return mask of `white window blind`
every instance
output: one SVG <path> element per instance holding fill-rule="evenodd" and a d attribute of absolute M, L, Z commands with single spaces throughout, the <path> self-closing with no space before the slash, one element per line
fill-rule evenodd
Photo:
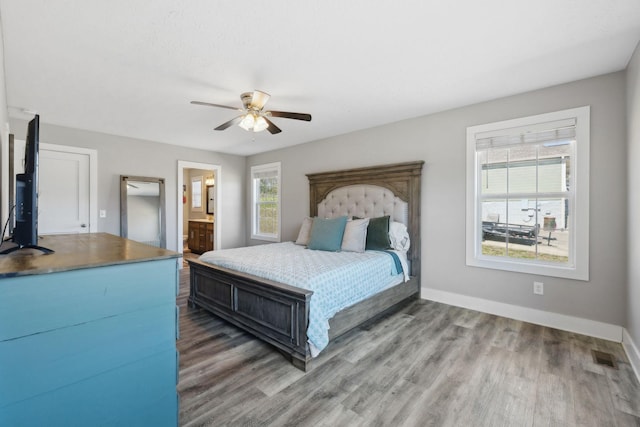
<path fill-rule="evenodd" d="M 479 150 L 493 148 L 497 148 L 515 146 L 526 144 L 541 143 L 549 146 L 552 145 L 570 142 L 575 139 L 575 119 L 568 119 L 543 124 L 491 132 L 482 132 L 476 135 L 476 148 Z"/>

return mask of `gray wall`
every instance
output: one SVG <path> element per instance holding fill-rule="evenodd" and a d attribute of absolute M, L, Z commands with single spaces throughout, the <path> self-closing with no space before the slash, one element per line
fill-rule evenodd
<path fill-rule="evenodd" d="M 218 153 L 93 132 L 50 125 L 46 124 L 46 117 L 41 117 L 40 130 L 40 142 L 47 143 L 83 147 L 98 150 L 98 209 L 107 209 L 107 218 L 99 219 L 98 230 L 118 235 L 120 234 L 120 196 L 119 175 L 129 175 L 165 178 L 167 226 L 167 245 L 169 249 L 176 250 L 177 232 L 177 209 L 182 209 L 182 190 L 178 199 L 177 186 L 178 160 L 215 164 L 221 165 L 223 178 L 221 207 L 224 224 L 221 244 L 223 248 L 242 246 L 246 240 L 245 230 L 246 224 L 244 198 L 246 157 Z M 10 119 L 11 131 L 15 134 L 17 139 L 25 139 L 27 122 L 23 120 Z"/>
<path fill-rule="evenodd" d="M 422 203 L 422 286 L 459 294 L 621 325 L 625 323 L 627 268 L 626 210 L 627 206 L 625 90 L 625 72 L 611 74 L 461 108 L 249 157 L 247 163 L 247 170 L 253 165 L 277 161 L 282 161 L 282 226 L 283 240 L 294 240 L 303 217 L 308 215 L 309 203 L 307 173 L 414 160 L 424 160 Z M 586 282 L 469 267 L 465 266 L 465 161 L 466 127 L 474 125 L 560 110 L 591 104 L 591 140 L 590 281 Z M 536 296 L 532 294 L 533 281 L 542 281 L 545 285 L 545 295 Z"/>
<path fill-rule="evenodd" d="M 640 194 L 638 190 L 640 186 L 640 131 L 640 43 L 636 49 L 627 70 L 627 107 L 628 129 L 628 189 L 629 211 L 628 215 L 629 243 L 628 257 L 629 261 L 629 274 L 627 304 L 627 316 L 626 327 L 636 346 L 640 344 L 640 261 L 640 224 L 638 220 L 640 216 Z"/>
<path fill-rule="evenodd" d="M 9 120 L 6 95 L 5 70 L 4 63 L 4 47 L 2 27 L 0 21 L 0 177 L 0 181 L 4 181 L 5 174 L 8 173 L 3 169 L 8 168 L 8 141 L 5 134 L 5 125 L 8 126 Z M 4 227 L 5 218 L 8 218 L 8 209 L 9 205 L 8 198 L 8 182 L 3 182 L 0 186 L 0 224 Z"/>

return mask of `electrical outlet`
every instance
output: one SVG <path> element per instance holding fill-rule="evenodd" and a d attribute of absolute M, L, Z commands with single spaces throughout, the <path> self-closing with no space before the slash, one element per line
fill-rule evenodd
<path fill-rule="evenodd" d="M 99 217 L 102 218 L 106 218 L 106 210 L 99 210 Z"/>
<path fill-rule="evenodd" d="M 534 282 L 533 285 L 533 293 L 539 295 L 543 295 L 544 293 L 544 284 L 541 282 Z"/>

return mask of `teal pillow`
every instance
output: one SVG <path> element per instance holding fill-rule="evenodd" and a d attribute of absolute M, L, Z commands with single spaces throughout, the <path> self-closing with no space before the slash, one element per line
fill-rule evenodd
<path fill-rule="evenodd" d="M 347 221 L 346 215 L 338 218 L 328 219 L 314 218 L 309 241 L 307 247 L 310 249 L 328 251 L 340 251 L 344 232 Z"/>
<path fill-rule="evenodd" d="M 366 246 L 366 250 L 386 250 L 391 248 L 391 243 L 389 237 L 389 232 L 390 216 L 382 216 L 384 217 L 371 218 L 367 229 Z"/>

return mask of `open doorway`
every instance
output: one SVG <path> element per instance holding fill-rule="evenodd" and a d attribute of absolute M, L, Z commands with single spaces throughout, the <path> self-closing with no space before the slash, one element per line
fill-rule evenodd
<path fill-rule="evenodd" d="M 183 161 L 178 161 L 178 191 L 177 234 L 179 251 L 185 256 L 198 256 L 205 251 L 220 249 L 221 235 L 221 223 L 222 217 L 220 209 L 220 200 L 222 179 L 221 166 L 212 164 Z"/>

